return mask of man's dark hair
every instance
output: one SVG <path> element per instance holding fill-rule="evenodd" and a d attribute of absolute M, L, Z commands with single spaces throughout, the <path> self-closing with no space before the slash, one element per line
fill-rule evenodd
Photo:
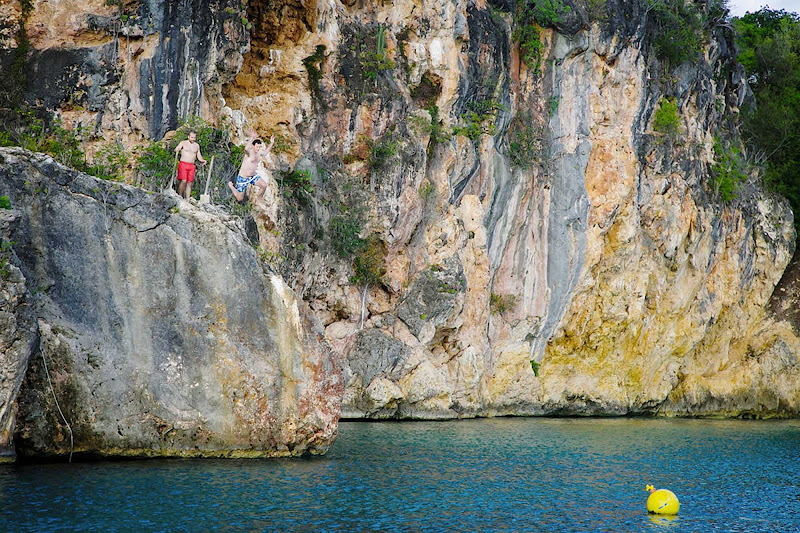
<path fill-rule="evenodd" d="M 253 145 L 259 144 L 263 144 L 263 143 L 260 139 L 256 139 L 253 141 Z"/>

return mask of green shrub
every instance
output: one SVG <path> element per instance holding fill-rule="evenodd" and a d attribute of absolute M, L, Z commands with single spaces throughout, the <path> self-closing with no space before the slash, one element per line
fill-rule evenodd
<path fill-rule="evenodd" d="M 85 130 L 74 131 L 66 129 L 60 119 L 41 109 L 31 108 L 0 109 L 0 137 L 4 146 L 18 146 L 31 151 L 47 153 L 60 163 L 66 166 L 89 173 L 94 173 L 95 169 L 87 165 L 85 151 L 81 148 L 82 142 L 78 135 L 85 134 Z"/>
<path fill-rule="evenodd" d="M 590 20 L 605 21 L 608 17 L 608 12 L 606 2 L 606 0 L 587 0 L 587 11 Z"/>
<path fill-rule="evenodd" d="M 383 169 L 392 157 L 397 154 L 398 144 L 390 139 L 385 139 L 379 142 L 374 141 L 371 139 L 366 139 L 366 143 L 369 149 L 369 153 L 367 161 L 371 171 Z"/>
<path fill-rule="evenodd" d="M 467 137 L 471 140 L 476 141 L 482 134 L 495 135 L 496 131 L 494 120 L 498 111 L 504 108 L 502 105 L 492 99 L 486 99 L 469 103 L 466 107 L 466 112 L 461 115 L 462 124 L 453 127 L 453 135 L 459 135 Z"/>
<path fill-rule="evenodd" d="M 174 147 L 169 146 L 170 143 L 158 142 L 153 141 L 148 145 L 142 147 L 137 150 L 136 160 L 140 179 L 143 180 L 141 184 L 144 188 L 151 190 L 158 190 L 166 186 L 175 170 L 175 160 Z"/>
<path fill-rule="evenodd" d="M 12 242 L 0 239 L 0 278 L 4 279 L 8 277 L 8 276 L 11 271 L 11 266 L 10 261 L 12 248 L 13 244 Z"/>
<path fill-rule="evenodd" d="M 653 129 L 660 134 L 670 139 L 674 139 L 679 134 L 680 119 L 677 110 L 677 103 L 675 98 L 668 98 L 662 97 L 659 102 L 659 108 L 655 111 L 653 119 Z"/>
<path fill-rule="evenodd" d="M 747 179 L 745 162 L 742 156 L 740 148 L 732 144 L 727 145 L 723 143 L 722 139 L 716 136 L 714 146 L 715 161 L 711 168 L 714 192 L 724 203 L 736 198 L 740 184 Z"/>
<path fill-rule="evenodd" d="M 534 120 L 531 114 L 522 114 L 515 117 L 512 121 L 509 128 L 509 157 L 513 166 L 524 170 L 530 168 L 537 162 L 541 160 L 543 149 L 542 141 L 543 137 L 541 130 L 532 125 Z"/>
<path fill-rule="evenodd" d="M 385 264 L 386 258 L 386 246 L 377 235 L 372 235 L 359 247 L 354 258 L 353 263 L 354 274 L 350 281 L 356 285 L 380 285 L 386 272 Z"/>
<path fill-rule="evenodd" d="M 411 117 L 408 122 L 411 130 L 418 135 L 429 135 L 429 141 L 427 149 L 429 156 L 433 153 L 433 151 L 438 144 L 446 142 L 450 139 L 452 134 L 443 127 L 440 120 L 438 106 L 432 105 L 426 108 L 430 116 L 430 121 L 426 120 L 423 116 L 416 115 Z"/>
<path fill-rule="evenodd" d="M 91 174 L 102 179 L 117 181 L 124 178 L 124 173 L 128 165 L 129 160 L 128 155 L 121 143 L 114 143 L 103 146 L 96 154 L 92 163 L 87 169 L 87 173 Z"/>
<path fill-rule="evenodd" d="M 356 252 L 360 250 L 364 244 L 364 240 L 360 236 L 364 226 L 363 218 L 357 213 L 352 210 L 346 210 L 341 214 L 337 215 L 332 218 L 328 227 L 328 233 L 331 245 L 333 249 L 340 258 L 347 259 L 352 258 Z"/>
<path fill-rule="evenodd" d="M 512 35 L 512 40 L 518 44 L 522 61 L 530 68 L 536 69 L 540 67 L 544 46 L 541 41 L 540 27 L 555 25 L 564 13 L 568 12 L 571 8 L 560 0 L 523 0 L 518 2 L 515 14 L 515 29 Z"/>
<path fill-rule="evenodd" d="M 548 99 L 549 116 L 553 116 L 558 110 L 559 105 L 560 101 L 560 96 L 554 95 Z"/>
<path fill-rule="evenodd" d="M 315 53 L 303 59 L 302 62 L 308 74 L 309 80 L 309 87 L 311 91 L 312 100 L 318 103 L 322 103 L 321 94 L 319 83 L 322 77 L 321 64 L 325 58 L 326 45 L 316 45 Z"/>
<path fill-rule="evenodd" d="M 516 305 L 517 299 L 517 295 L 500 295 L 492 292 L 490 295 L 490 306 L 492 313 L 501 314 L 501 315 L 508 311 L 513 309 Z"/>
<path fill-rule="evenodd" d="M 266 136 L 267 137 L 273 136 L 274 142 L 271 152 L 276 155 L 287 152 L 291 149 L 292 144 L 287 137 L 281 134 L 270 131 Z"/>
<path fill-rule="evenodd" d="M 421 200 L 425 204 L 429 203 L 435 196 L 435 187 L 431 181 L 425 181 L 420 187 L 418 192 Z"/>
<path fill-rule="evenodd" d="M 279 183 L 281 187 L 286 189 L 288 193 L 296 195 L 303 191 L 309 194 L 314 194 L 314 187 L 308 170 L 299 170 L 295 168 L 291 171 L 279 172 L 280 179 Z"/>
<path fill-rule="evenodd" d="M 765 183 L 788 198 L 795 214 L 795 225 L 800 228 L 800 172 L 800 14 L 765 8 L 734 20 L 740 54 L 738 58 L 744 67 L 757 104 L 743 107 L 744 126 L 742 130 L 752 153 L 762 154 L 766 161 Z"/>
<path fill-rule="evenodd" d="M 652 24 L 651 29 L 651 39 L 658 59 L 665 62 L 669 65 L 676 66 L 688 60 L 697 59 L 700 54 L 704 38 L 704 22 L 700 12 L 693 2 L 687 2 L 683 0 L 653 0 L 652 7 L 650 11 Z"/>
<path fill-rule="evenodd" d="M 534 360 L 531 360 L 530 363 L 535 376 L 538 377 L 539 373 L 540 363 Z"/>
<path fill-rule="evenodd" d="M 113 142 L 102 145 L 91 162 L 87 162 L 87 158 L 82 146 L 83 142 L 79 136 L 88 136 L 86 129 L 66 129 L 60 119 L 43 110 L 34 108 L 19 108 L 10 110 L 7 109 L 0 111 L 0 144 L 8 146 L 18 146 L 31 151 L 47 153 L 62 165 L 88 173 L 102 179 L 118 180 L 123 177 L 128 164 L 128 157 L 121 143 Z"/>
<path fill-rule="evenodd" d="M 0 209 L 3 209 L 8 210 L 12 208 L 10 200 L 8 196 L 0 196 Z"/>

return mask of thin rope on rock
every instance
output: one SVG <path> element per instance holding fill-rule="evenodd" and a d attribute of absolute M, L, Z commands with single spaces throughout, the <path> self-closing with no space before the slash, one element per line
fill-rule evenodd
<path fill-rule="evenodd" d="M 43 360 L 44 366 L 50 389 L 54 399 L 57 409 L 62 420 L 67 427 L 70 437 L 70 452 L 68 462 L 71 463 L 74 448 L 73 433 L 70 425 L 63 414 L 56 396 L 54 390 L 47 365 L 45 354 L 44 350 L 40 348 L 40 352 Z"/>

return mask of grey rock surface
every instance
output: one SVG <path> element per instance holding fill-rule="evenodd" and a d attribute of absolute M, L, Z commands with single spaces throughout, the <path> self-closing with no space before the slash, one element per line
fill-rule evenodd
<path fill-rule="evenodd" d="M 13 225 L 19 218 L 19 212 L 0 208 L 0 463 L 13 461 L 16 456 L 13 440 L 13 434 L 15 426 L 15 401 L 37 341 L 37 325 L 30 304 L 30 295 L 27 290 L 24 277 L 18 267 L 18 263 L 9 234 Z"/>
<path fill-rule="evenodd" d="M 156 194 L 97 179 L 58 166 L 50 158 L 16 149 L 1 149 L 0 154 L 0 195 L 8 195 L 22 213 L 11 234 L 27 283 L 36 290 L 35 307 L 41 332 L 42 357 L 33 359 L 18 398 L 19 412 L 16 434 L 19 453 L 31 456 L 65 454 L 71 451 L 101 455 L 150 456 L 285 456 L 324 452 L 336 434 L 342 391 L 340 368 L 321 339 L 319 325 L 279 277 L 265 267 L 244 235 L 240 220 L 212 207 L 196 207 L 173 194 Z"/>

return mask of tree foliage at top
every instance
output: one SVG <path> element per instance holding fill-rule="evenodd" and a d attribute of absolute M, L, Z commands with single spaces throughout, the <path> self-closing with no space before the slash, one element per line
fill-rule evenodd
<path fill-rule="evenodd" d="M 765 156 L 767 163 L 766 180 L 791 201 L 797 223 L 800 210 L 800 16 L 784 11 L 765 8 L 734 20 L 737 31 L 737 41 L 740 51 L 739 60 L 745 68 L 756 99 L 756 105 L 744 110 L 744 134 L 750 145 Z"/>
<path fill-rule="evenodd" d="M 704 38 L 704 20 L 701 12 L 693 3 L 682 0 L 655 0 L 650 5 L 652 41 L 659 59 L 674 67 L 686 61 L 695 59 L 699 56 Z"/>

